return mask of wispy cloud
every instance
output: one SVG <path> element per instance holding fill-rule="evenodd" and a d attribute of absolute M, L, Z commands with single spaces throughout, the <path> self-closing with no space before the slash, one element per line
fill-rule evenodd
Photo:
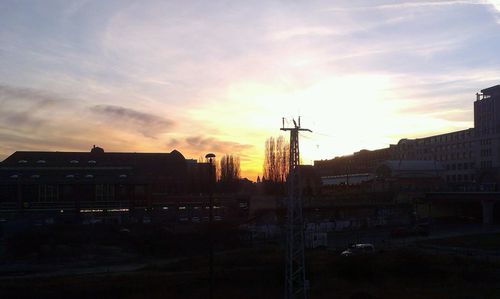
<path fill-rule="evenodd" d="M 146 137 L 156 138 L 158 134 L 169 131 L 174 126 L 175 122 L 171 120 L 149 113 L 139 111 L 121 106 L 107 105 L 97 105 L 89 108 L 92 112 L 102 117 L 102 120 L 109 124 L 115 124 L 125 125 L 130 128 L 135 129 Z"/>
<path fill-rule="evenodd" d="M 463 5 L 484 5 L 497 1 L 495 0 L 490 1 L 486 0 L 475 0 L 477 1 L 471 0 L 439 1 L 421 1 L 399 2 L 387 4 L 374 5 L 362 6 L 336 7 L 327 10 L 334 11 L 350 11 L 369 10 L 378 9 L 376 10 L 391 9 L 408 9 L 426 7 L 438 7 L 442 6 Z"/>
<path fill-rule="evenodd" d="M 195 148 L 199 150 L 205 151 L 209 150 L 213 151 L 217 151 L 219 153 L 238 153 L 242 151 L 248 149 L 253 148 L 253 145 L 247 144 L 243 144 L 236 142 L 219 140 L 219 139 L 213 137 L 193 136 L 185 139 L 186 144 L 191 148 Z"/>
<path fill-rule="evenodd" d="M 17 106 L 33 105 L 37 108 L 49 107 L 55 104 L 64 102 L 68 100 L 62 96 L 55 93 L 37 89 L 0 84 L 0 105 L 10 105 L 15 102 Z"/>
<path fill-rule="evenodd" d="M 54 111 L 60 110 L 66 104 L 71 104 L 71 100 L 55 93 L 37 89 L 5 85 L 0 85 L 0 105 L 2 108 L 0 111 L 0 127 L 9 128 L 12 130 L 28 132 L 35 132 L 46 126 L 50 120 Z"/>
<path fill-rule="evenodd" d="M 499 11 L 500 11 L 500 1 L 498 0 L 486 0 L 490 3 Z"/>
<path fill-rule="evenodd" d="M 271 35 L 271 39 L 278 40 L 285 40 L 290 38 L 306 36 L 306 37 L 317 36 L 330 36 L 334 34 L 340 34 L 341 32 L 332 28 L 326 27 L 296 27 L 298 28 L 293 28 L 282 31 L 274 32 Z"/>

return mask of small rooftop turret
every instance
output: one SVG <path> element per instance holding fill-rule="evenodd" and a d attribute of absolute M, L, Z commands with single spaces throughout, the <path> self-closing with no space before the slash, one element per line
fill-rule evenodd
<path fill-rule="evenodd" d="M 95 145 L 93 145 L 93 147 L 90 152 L 93 154 L 102 154 L 104 153 L 104 149 L 100 147 L 98 147 Z"/>

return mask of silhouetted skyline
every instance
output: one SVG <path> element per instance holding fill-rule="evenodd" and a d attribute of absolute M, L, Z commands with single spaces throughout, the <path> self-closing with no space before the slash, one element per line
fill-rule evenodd
<path fill-rule="evenodd" d="M 301 115 L 303 123 L 316 133 L 301 140 L 301 153 L 305 163 L 359 150 L 380 148 L 404 138 L 427 136 L 472 127 L 474 93 L 485 87 L 500 84 L 500 3 L 495 1 L 310 1 L 301 3 L 269 2 L 230 3 L 216 2 L 193 3 L 154 1 L 143 3 L 128 1 L 86 1 L 34 2 L 1 1 L 0 10 L 0 159 L 17 150 L 56 150 L 81 151 L 95 143 L 111 151 L 168 152 L 176 148 L 192 159 L 214 151 L 219 157 L 226 153 L 240 156 L 242 175 L 254 179 L 261 173 L 265 138 L 280 135 L 281 118 Z"/>

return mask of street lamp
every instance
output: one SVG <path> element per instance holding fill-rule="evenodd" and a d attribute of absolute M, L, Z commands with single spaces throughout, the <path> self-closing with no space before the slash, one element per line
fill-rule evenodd
<path fill-rule="evenodd" d="M 214 278 L 213 255 L 214 257 L 213 242 L 213 230 L 212 226 L 213 220 L 213 190 L 215 178 L 214 166 L 215 154 L 209 152 L 205 157 L 209 165 L 209 172 L 208 170 L 209 178 L 208 183 L 209 207 L 209 222 L 208 226 L 209 234 L 209 276 L 210 274 L 209 281 L 209 299 L 213 299 Z"/>

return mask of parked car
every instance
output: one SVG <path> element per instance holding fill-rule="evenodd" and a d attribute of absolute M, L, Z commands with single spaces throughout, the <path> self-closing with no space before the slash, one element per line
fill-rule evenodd
<path fill-rule="evenodd" d="M 349 248 L 341 253 L 342 256 L 350 256 L 364 254 L 372 254 L 376 251 L 373 244 L 365 243 L 361 243 L 359 244 L 353 244 L 349 246 Z"/>

